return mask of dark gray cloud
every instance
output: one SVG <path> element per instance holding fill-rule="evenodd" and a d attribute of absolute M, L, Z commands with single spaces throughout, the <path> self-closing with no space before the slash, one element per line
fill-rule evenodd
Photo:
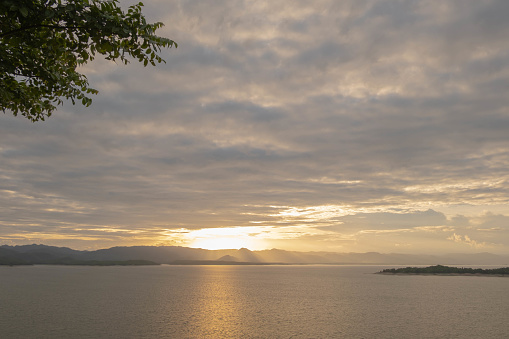
<path fill-rule="evenodd" d="M 66 104 L 46 122 L 34 124 L 5 114 L 0 124 L 0 239 L 12 243 L 40 242 L 99 247 L 107 245 L 190 242 L 179 236 L 201 228 L 261 226 L 258 232 L 274 240 L 268 243 L 282 247 L 329 248 L 335 250 L 447 251 L 486 250 L 508 252 L 509 248 L 498 236 L 509 229 L 503 212 L 509 200 L 509 105 L 509 54 L 507 1 L 469 1 L 434 2 L 430 1 L 323 1 L 286 3 L 227 1 L 152 1 L 144 7 L 149 19 L 167 24 L 161 32 L 179 42 L 178 50 L 163 51 L 167 63 L 148 69 L 134 63 L 124 67 L 98 59 L 82 69 L 100 92 L 89 109 Z M 470 212 L 453 213 L 454 206 L 470 206 Z"/>

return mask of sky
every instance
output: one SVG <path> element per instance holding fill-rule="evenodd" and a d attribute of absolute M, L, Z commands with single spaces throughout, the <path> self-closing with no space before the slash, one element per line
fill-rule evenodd
<path fill-rule="evenodd" d="M 432 253 L 465 253 L 488 252 L 509 255 L 509 1 L 472 0 L 442 1 L 253 1 L 186 1 L 146 0 L 143 11 L 150 22 L 161 21 L 166 25 L 157 34 L 176 40 L 179 48 L 163 50 L 161 55 L 167 62 L 156 67 L 108 62 L 99 58 L 80 69 L 99 92 L 89 108 L 65 102 L 47 121 L 34 123 L 20 116 L 0 115 L 0 244 L 15 245 L 36 243 L 90 250 L 115 246 L 172 245 L 212 249 L 245 247 L 254 250 L 277 248 L 298 251 Z M 120 1 L 124 9 L 133 2 Z"/>

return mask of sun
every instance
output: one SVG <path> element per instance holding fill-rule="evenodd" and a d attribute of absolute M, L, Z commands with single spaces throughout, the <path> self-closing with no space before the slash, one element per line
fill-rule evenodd
<path fill-rule="evenodd" d="M 265 247 L 262 240 L 257 238 L 253 233 L 252 227 L 226 227 L 224 228 L 213 228 L 191 231 L 188 235 L 191 239 L 190 247 L 197 248 L 201 248 L 210 250 L 227 249 L 235 249 L 246 248 L 253 250 L 264 249 Z"/>
<path fill-rule="evenodd" d="M 218 238 L 210 238 L 198 239 L 192 242 L 191 247 L 197 248 L 201 248 L 210 250 L 229 249 L 239 249 L 243 247 L 247 248 L 252 247 L 245 241 L 234 238 L 216 237 Z"/>

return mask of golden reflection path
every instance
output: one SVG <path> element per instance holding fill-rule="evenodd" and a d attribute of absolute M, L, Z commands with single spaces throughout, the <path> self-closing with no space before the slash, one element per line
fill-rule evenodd
<path fill-rule="evenodd" d="M 205 338 L 222 338 L 241 337 L 242 333 L 242 323 L 245 315 L 241 313 L 242 293 L 241 288 L 236 277 L 234 266 L 209 265 L 196 267 L 197 271 L 194 284 L 196 288 L 188 309 L 189 315 L 189 325 L 192 329 L 193 335 L 198 335 Z"/>

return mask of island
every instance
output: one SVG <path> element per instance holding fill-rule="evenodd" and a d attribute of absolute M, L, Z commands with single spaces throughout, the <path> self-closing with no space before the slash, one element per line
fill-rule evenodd
<path fill-rule="evenodd" d="M 379 274 L 394 275 L 457 275 L 502 276 L 509 276 L 509 267 L 502 268 L 486 269 L 476 268 L 452 267 L 441 265 L 434 265 L 436 266 L 422 267 L 413 267 L 397 268 L 385 269 L 375 273 Z"/>

